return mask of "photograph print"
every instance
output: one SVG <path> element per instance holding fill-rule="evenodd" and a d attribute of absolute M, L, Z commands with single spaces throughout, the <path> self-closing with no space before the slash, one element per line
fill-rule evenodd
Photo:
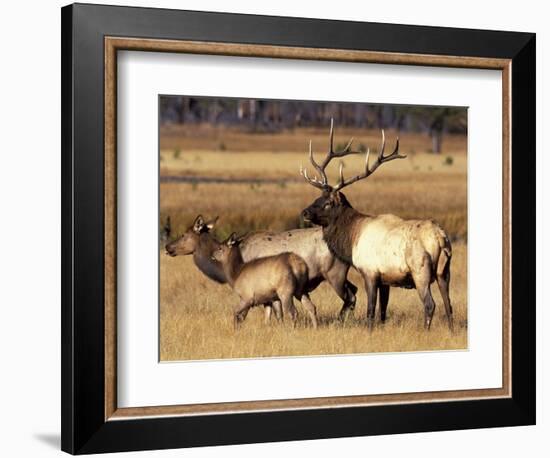
<path fill-rule="evenodd" d="M 468 308 L 467 107 L 415 106 L 324 101 L 274 100 L 176 95 L 160 95 L 159 100 L 159 195 L 160 361 L 339 355 L 391 352 L 463 350 L 468 348 Z"/>

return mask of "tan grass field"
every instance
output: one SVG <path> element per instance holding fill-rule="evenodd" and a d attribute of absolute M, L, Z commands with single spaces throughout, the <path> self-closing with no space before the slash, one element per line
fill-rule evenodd
<path fill-rule="evenodd" d="M 405 218 L 433 218 L 443 226 L 453 241 L 451 292 L 455 321 L 455 333 L 450 333 L 446 325 L 441 299 L 436 283 L 431 286 L 437 306 L 430 332 L 423 330 L 423 309 L 415 290 L 391 288 L 387 322 L 368 333 L 365 326 L 366 300 L 362 282 L 356 272 L 350 271 L 350 280 L 359 287 L 357 308 L 343 325 L 336 319 L 342 303 L 330 287 L 323 284 L 311 296 L 318 310 L 320 326 L 317 331 L 309 327 L 307 318 L 298 302 L 299 318 L 295 329 L 287 322 L 282 324 L 273 319 L 267 326 L 263 322 L 263 310 L 259 307 L 252 310 L 240 330 L 233 330 L 232 307 L 238 300 L 228 285 L 219 285 L 205 277 L 194 265 L 191 257 L 170 258 L 160 251 L 160 356 L 163 361 L 178 360 L 283 356 L 464 349 L 467 345 L 467 164 L 465 137 L 449 137 L 444 140 L 445 151 L 442 155 L 427 154 L 430 143 L 427 136 L 411 135 L 402 137 L 400 152 L 408 154 L 408 158 L 385 165 L 367 181 L 354 184 L 345 193 L 355 209 L 370 214 L 393 213 Z M 274 179 L 277 183 L 198 183 L 160 182 L 160 222 L 170 215 L 174 232 L 183 232 L 200 212 L 207 218 L 220 216 L 216 236 L 220 239 L 235 231 L 242 233 L 253 230 L 284 230 L 300 226 L 299 213 L 319 194 L 317 190 L 301 181 L 298 172 L 301 163 L 308 165 L 306 134 L 314 134 L 314 151 L 323 154 L 327 146 L 326 131 L 263 136 L 261 141 L 249 134 L 232 133 L 223 137 L 228 144 L 222 152 L 215 147 L 217 139 L 195 134 L 163 135 L 161 142 L 161 177 L 172 176 L 247 179 L 251 178 Z M 348 175 L 358 172 L 363 165 L 364 156 L 346 158 L 344 171 Z M 267 136 L 277 138 L 271 152 L 257 145 L 269 144 Z M 374 134 L 368 144 L 377 152 L 380 136 Z M 387 151 L 393 148 L 395 135 L 387 131 Z M 355 132 L 345 132 L 335 140 L 345 142 Z M 356 135 L 358 141 L 366 143 L 369 138 Z M 328 177 L 334 179 L 335 164 Z"/>
<path fill-rule="evenodd" d="M 161 127 L 160 149 L 174 151 L 178 149 L 185 151 L 191 150 L 245 152 L 305 152 L 310 138 L 313 143 L 316 151 L 326 150 L 328 139 L 328 128 L 298 128 L 278 133 L 265 133 L 249 132 L 244 129 L 234 128 L 230 129 L 205 124 L 192 126 L 176 125 L 169 125 Z M 364 145 L 372 148 L 379 145 L 381 132 L 376 129 L 361 129 L 343 128 L 335 126 L 334 145 L 345 145 L 352 136 L 356 146 Z M 414 133 L 403 132 L 399 134 L 401 141 L 401 152 L 406 153 L 428 151 L 431 147 L 430 138 L 426 135 Z M 466 137 L 462 135 L 446 135 L 444 140 L 443 153 L 466 152 Z M 393 147 L 392 139 L 398 134 L 395 130 L 388 129 L 385 135 Z"/>
<path fill-rule="evenodd" d="M 171 258 L 161 253 L 160 264 L 161 298 L 160 357 L 162 361 L 281 356 L 344 354 L 357 353 L 463 349 L 467 347 L 466 246 L 462 243 L 454 246 L 451 287 L 451 299 L 453 303 L 456 330 L 451 334 L 447 327 L 441 298 L 435 284 L 432 289 L 437 306 L 431 330 L 427 333 L 423 327 L 423 308 L 415 291 L 396 288 L 391 288 L 387 322 L 383 325 L 378 322 L 370 334 L 366 328 L 366 296 L 359 277 L 355 272 L 351 272 L 349 279 L 360 287 L 356 309 L 343 324 L 337 321 L 342 302 L 325 283 L 310 295 L 318 310 L 319 326 L 317 330 L 312 329 L 300 303 L 296 303 L 299 312 L 297 324 L 294 329 L 288 319 L 282 325 L 273 318 L 268 325 L 264 324 L 264 314 L 262 306 L 253 308 L 238 332 L 233 329 L 232 307 L 238 300 L 228 285 L 219 285 L 208 279 L 196 269 L 190 257 Z"/>

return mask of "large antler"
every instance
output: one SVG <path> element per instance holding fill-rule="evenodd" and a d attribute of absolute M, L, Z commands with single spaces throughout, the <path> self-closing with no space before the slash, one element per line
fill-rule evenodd
<path fill-rule="evenodd" d="M 332 190 L 339 190 L 359 180 L 366 178 L 376 171 L 377 168 L 382 164 L 392 160 L 405 158 L 408 156 L 399 154 L 399 138 L 397 138 L 395 147 L 393 152 L 386 156 L 384 155 L 385 145 L 385 134 L 382 128 L 382 143 L 377 158 L 371 167 L 369 167 L 369 159 L 370 151 L 368 148 L 365 159 L 365 169 L 363 173 L 355 176 L 347 180 L 344 180 L 343 173 L 343 162 L 340 163 L 339 174 L 339 183 Z"/>
<path fill-rule="evenodd" d="M 334 187 L 329 185 L 325 170 L 327 166 L 333 158 L 346 156 L 352 154 L 360 154 L 360 152 L 351 150 L 353 139 L 352 137 L 343 150 L 335 152 L 333 148 L 333 139 L 334 135 L 333 118 L 331 121 L 329 143 L 329 150 L 322 163 L 318 165 L 313 156 L 311 140 L 309 144 L 309 158 L 311 163 L 320 176 L 320 180 L 315 176 L 312 178 L 309 177 L 305 168 L 301 167 L 300 172 L 307 182 L 316 187 L 323 190 L 329 189 L 334 190 L 339 190 L 355 182 L 368 177 L 382 164 L 395 159 L 406 158 L 406 156 L 398 154 L 399 146 L 399 138 L 397 138 L 395 149 L 390 155 L 384 156 L 385 142 L 385 137 L 384 130 L 382 130 L 382 141 L 378 157 L 371 167 L 369 167 L 369 160 L 370 150 L 367 149 L 365 160 L 365 171 L 361 174 L 355 176 L 345 181 L 343 175 L 343 162 L 340 163 L 339 175 L 340 179 L 338 184 Z"/>
<path fill-rule="evenodd" d="M 320 180 L 315 176 L 310 178 L 307 173 L 307 169 L 300 167 L 300 173 L 310 184 L 322 190 L 330 187 L 325 170 L 327 166 L 333 158 L 345 156 L 351 154 L 359 154 L 359 151 L 352 151 L 351 148 L 353 142 L 353 138 L 351 138 L 342 151 L 334 151 L 333 141 L 334 143 L 334 123 L 331 117 L 329 140 L 329 149 L 324 159 L 321 164 L 318 164 L 313 157 L 312 145 L 312 141 L 309 142 L 309 158 L 312 165 L 316 171 L 320 176 Z"/>

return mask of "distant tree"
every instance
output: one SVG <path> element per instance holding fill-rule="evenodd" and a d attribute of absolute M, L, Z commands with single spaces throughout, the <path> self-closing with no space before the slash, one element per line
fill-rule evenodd
<path fill-rule="evenodd" d="M 415 107 L 403 107 L 398 110 L 398 114 L 401 119 L 402 126 L 408 126 L 408 130 L 427 132 L 430 137 L 432 145 L 431 151 L 435 154 L 441 154 L 443 146 L 443 136 L 444 132 L 465 133 L 467 121 L 466 112 L 465 108 L 443 107 L 413 106 Z"/>
<path fill-rule="evenodd" d="M 466 119 L 466 111 L 464 108 L 444 107 L 435 107 L 431 109 L 431 115 L 432 119 L 430 124 L 430 128 L 429 132 L 432 140 L 432 152 L 436 154 L 440 154 L 442 150 L 443 131 L 465 132 L 467 120 Z"/>
<path fill-rule="evenodd" d="M 440 154 L 441 150 L 443 134 L 443 130 L 445 122 L 445 118 L 448 113 L 448 108 L 441 108 L 435 109 L 432 113 L 432 119 L 430 124 L 429 131 L 432 142 L 432 152 L 436 154 Z"/>
<path fill-rule="evenodd" d="M 467 113 L 466 108 L 392 105 L 353 103 L 299 101 L 284 101 L 251 99 L 175 96 L 162 96 L 159 103 L 161 123 L 203 123 L 231 125 L 247 125 L 250 129 L 258 131 L 277 131 L 298 126 L 326 127 L 332 117 L 337 126 L 363 128 L 392 128 L 402 131 L 425 132 L 431 137 L 433 153 L 442 153 L 444 132 L 459 133 L 467 133 Z"/>

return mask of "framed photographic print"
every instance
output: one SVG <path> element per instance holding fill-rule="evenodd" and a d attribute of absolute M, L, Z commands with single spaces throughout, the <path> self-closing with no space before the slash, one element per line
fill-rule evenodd
<path fill-rule="evenodd" d="M 62 298 L 62 449 L 76 454 L 535 424 L 535 34 L 77 4 L 62 8 Z"/>

